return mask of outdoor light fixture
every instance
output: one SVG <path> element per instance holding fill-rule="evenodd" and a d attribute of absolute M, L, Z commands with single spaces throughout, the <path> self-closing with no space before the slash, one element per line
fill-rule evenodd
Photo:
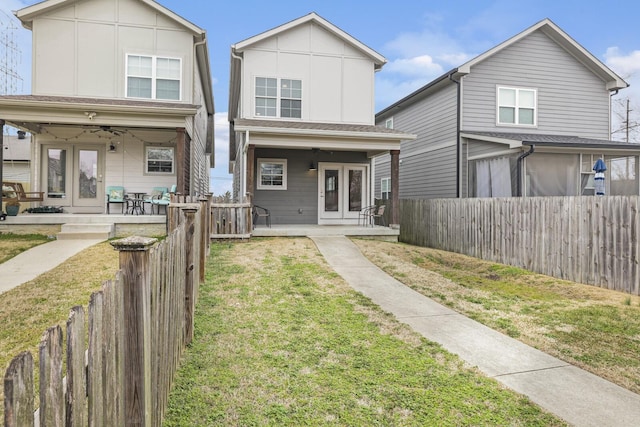
<path fill-rule="evenodd" d="M 313 171 L 317 170 L 315 163 L 312 161 L 310 162 L 309 171 Z"/>
<path fill-rule="evenodd" d="M 112 142 L 111 144 L 110 142 L 109 148 L 109 152 L 116 152 L 116 145 Z"/>

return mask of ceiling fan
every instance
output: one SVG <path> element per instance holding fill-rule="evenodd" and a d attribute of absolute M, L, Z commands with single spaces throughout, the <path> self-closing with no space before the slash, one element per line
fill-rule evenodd
<path fill-rule="evenodd" d="M 106 132 L 111 134 L 115 136 L 120 136 L 124 134 L 124 131 L 113 129 L 109 126 L 105 126 L 99 126 L 99 128 L 90 131 L 91 133 Z"/>

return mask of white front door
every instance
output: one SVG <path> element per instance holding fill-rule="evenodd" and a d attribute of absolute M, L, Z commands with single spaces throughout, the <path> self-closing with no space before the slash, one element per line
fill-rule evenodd
<path fill-rule="evenodd" d="M 324 163 L 319 163 L 318 183 L 319 187 L 318 208 L 319 215 L 317 224 L 357 224 L 359 212 L 366 206 L 368 190 L 368 165 L 356 164 Z"/>

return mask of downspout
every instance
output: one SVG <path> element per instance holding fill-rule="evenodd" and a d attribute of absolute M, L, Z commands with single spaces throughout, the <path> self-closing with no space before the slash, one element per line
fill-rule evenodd
<path fill-rule="evenodd" d="M 611 140 L 613 139 L 611 123 L 612 123 L 612 116 L 613 112 L 612 110 L 613 106 L 612 101 L 613 96 L 617 95 L 620 89 L 616 89 L 615 92 L 614 92 L 610 94 L 609 123 L 609 139 Z M 627 141 L 628 143 L 628 139 L 627 137 Z"/>
<path fill-rule="evenodd" d="M 531 145 L 529 151 L 522 153 L 517 159 L 517 196 L 522 198 L 522 162 L 525 158 L 534 153 L 535 149 L 535 145 Z"/>
<path fill-rule="evenodd" d="M 460 80 L 456 80 L 452 77 L 455 71 L 448 75 L 450 81 L 454 82 L 457 86 L 457 100 L 456 123 L 456 197 L 461 199 L 461 130 L 461 89 Z"/>

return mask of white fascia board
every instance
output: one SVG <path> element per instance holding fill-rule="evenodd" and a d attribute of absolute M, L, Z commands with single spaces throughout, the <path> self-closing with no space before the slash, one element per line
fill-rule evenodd
<path fill-rule="evenodd" d="M 381 140 L 385 139 L 390 140 L 414 140 L 418 137 L 416 135 L 401 133 L 376 133 L 345 131 L 331 131 L 319 129 L 280 128 L 248 126 L 235 126 L 235 131 L 249 131 L 253 133 L 276 135 L 290 135 L 315 136 L 328 138 L 332 137 L 351 138 L 361 138 Z"/>
<path fill-rule="evenodd" d="M 303 24 L 312 21 L 321 26 L 338 37 L 344 40 L 370 57 L 376 62 L 377 68 L 381 68 L 387 62 L 386 58 L 374 50 L 370 48 L 352 36 L 324 19 L 315 13 L 312 12 L 304 16 L 249 38 L 232 45 L 233 52 L 240 52 L 244 50 L 248 47 L 256 43 Z"/>
<path fill-rule="evenodd" d="M 356 142 L 347 140 L 340 141 L 332 140 L 327 141 L 323 140 L 312 140 L 308 141 L 292 140 L 274 140 L 253 138 L 250 144 L 259 147 L 283 148 L 292 149 L 309 149 L 320 148 L 324 150 L 349 151 L 377 151 L 400 150 L 400 142 L 390 141 L 383 142 L 367 141 L 360 141 Z"/>
<path fill-rule="evenodd" d="M 511 148 L 518 148 L 522 147 L 522 141 L 519 141 L 510 139 L 494 137 L 481 135 L 477 135 L 472 133 L 461 133 L 460 137 L 464 138 L 478 140 L 482 141 L 502 144 L 507 145 Z"/>

